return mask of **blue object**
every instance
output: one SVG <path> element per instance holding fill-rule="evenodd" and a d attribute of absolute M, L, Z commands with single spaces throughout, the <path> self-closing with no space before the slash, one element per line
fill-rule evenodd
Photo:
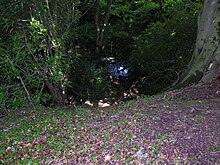
<path fill-rule="evenodd" d="M 117 77 L 122 76 L 128 76 L 128 72 L 129 72 L 128 68 L 125 66 L 127 65 L 121 64 L 122 65 L 118 64 L 107 64 L 107 68 L 112 75 L 113 76 Z"/>

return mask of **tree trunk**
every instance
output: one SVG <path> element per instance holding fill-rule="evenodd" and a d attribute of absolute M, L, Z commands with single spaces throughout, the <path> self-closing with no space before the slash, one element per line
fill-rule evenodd
<path fill-rule="evenodd" d="M 56 105 L 64 105 L 65 103 L 65 95 L 63 94 L 61 89 L 47 80 L 46 79 L 45 83 L 47 86 L 49 90 L 53 100 L 53 104 Z"/>
<path fill-rule="evenodd" d="M 179 87 L 183 87 L 188 85 L 194 83 L 210 82 L 212 80 L 216 70 L 220 64 L 220 44 L 219 46 L 220 38 L 220 0 L 205 0 L 200 14 L 198 18 L 198 31 L 196 43 L 193 55 L 191 60 L 186 70 L 180 77 L 180 78 L 175 85 Z"/>
<path fill-rule="evenodd" d="M 96 13 L 95 17 L 96 33 L 96 56 L 100 57 L 100 55 L 104 48 L 104 36 L 106 32 L 106 30 L 109 24 L 108 22 L 109 22 L 111 8 L 112 2 L 112 0 L 107 0 L 107 5 L 105 9 L 105 13 L 103 17 L 104 17 L 102 20 L 101 16 L 100 1 L 101 0 L 96 0 Z"/>

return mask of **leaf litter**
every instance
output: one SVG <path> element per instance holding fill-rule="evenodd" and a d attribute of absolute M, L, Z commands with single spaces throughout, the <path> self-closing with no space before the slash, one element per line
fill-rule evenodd
<path fill-rule="evenodd" d="M 1 120 L 1 126 L 0 147 L 0 164 L 74 164 L 135 164 L 139 165 L 154 164 L 220 164 L 220 97 L 216 90 L 218 86 L 214 84 L 204 84 L 200 86 L 192 86 L 152 97 L 145 97 L 130 101 L 120 105 L 103 108 L 83 108 L 79 107 L 78 109 L 63 108 L 40 110 L 34 114 L 23 113 L 22 120 L 15 125 L 11 126 L 5 122 L 6 118 Z"/>

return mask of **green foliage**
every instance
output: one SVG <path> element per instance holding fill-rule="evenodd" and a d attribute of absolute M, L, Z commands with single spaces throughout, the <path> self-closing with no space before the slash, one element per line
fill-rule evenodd
<path fill-rule="evenodd" d="M 136 1 L 137 0 L 128 1 L 122 0 L 124 1 L 118 0 L 116 1 L 115 1 L 112 8 L 113 8 L 111 14 L 112 12 L 112 15 L 122 18 L 122 19 L 124 23 L 128 23 L 131 26 L 136 26 L 142 24 L 148 23 L 150 21 L 155 21 L 150 19 L 152 15 L 151 15 L 150 11 L 155 11 L 154 16 L 154 17 L 158 17 L 159 15 L 158 11 L 160 10 L 160 6 L 158 2 L 148 1 L 150 0 Z"/>
<path fill-rule="evenodd" d="M 28 100 L 26 92 L 24 86 L 31 92 L 31 98 L 32 95 L 36 98 L 32 100 L 35 104 L 39 104 L 41 101 L 41 99 L 46 99 L 41 95 L 45 96 L 42 91 L 44 84 L 44 78 L 38 74 L 40 68 L 45 67 L 45 61 L 38 52 L 46 47 L 45 39 L 46 35 L 46 30 L 39 22 L 32 18 L 28 27 L 30 31 L 25 31 L 28 33 L 24 33 L 17 31 L 13 34 L 10 40 L 10 44 L 6 45 L 11 49 L 8 49 L 2 44 L 0 56 L 1 70 L 1 77 L 2 83 L 1 90 L 4 94 L 5 99 L 5 107 L 7 104 L 7 108 L 17 108 L 21 106 L 27 105 L 30 100 Z"/>
<path fill-rule="evenodd" d="M 27 10 L 21 15 L 16 15 L 17 20 L 5 10 L 2 14 L 6 17 L 1 21 L 2 33 L 0 37 L 6 39 L 0 45 L 1 83 L 1 91 L 4 95 L 5 99 L 3 99 L 7 108 L 18 107 L 26 105 L 32 102 L 35 104 L 44 103 L 51 99 L 56 102 L 63 101 L 65 100 L 56 100 L 60 97 L 66 97 L 61 94 L 65 92 L 65 87 L 68 83 L 67 77 L 69 65 L 75 57 L 74 48 L 69 47 L 71 40 L 75 33 L 74 30 L 70 30 L 77 21 L 81 13 L 75 8 L 79 5 L 79 0 L 73 0 L 71 1 L 65 1 L 65 3 L 60 3 L 60 1 L 54 1 L 50 3 L 43 1 L 31 1 L 25 2 L 21 1 L 10 6 L 9 7 L 10 11 L 12 11 L 19 7 L 17 13 L 19 13 L 25 9 L 34 8 L 34 10 Z M 8 2 L 3 6 L 8 6 Z M 76 7 L 74 8 L 68 8 L 72 6 Z"/>
<path fill-rule="evenodd" d="M 112 56 L 116 58 L 117 63 L 122 63 L 130 66 L 129 79 L 122 86 L 129 88 L 131 84 L 142 78 L 141 84 L 151 84 L 150 90 L 154 88 L 159 90 L 168 85 L 176 79 L 178 75 L 185 67 L 190 57 L 195 39 L 196 31 L 196 20 L 199 4 L 194 2 L 177 0 L 179 1 L 167 0 L 163 2 L 146 0 L 138 1 L 134 0 L 130 1 L 119 0 L 113 1 L 109 23 L 100 53 L 97 53 L 96 36 L 96 25 L 94 24 L 96 5 L 93 1 L 65 0 L 44 1 L 20 0 L 11 2 L 4 0 L 0 2 L 1 9 L 0 16 L 0 38 L 2 42 L 0 44 L 0 76 L 1 80 L 0 93 L 1 102 L 4 107 L 18 107 L 25 106 L 30 103 L 30 97 L 33 104 L 47 103 L 51 101 L 55 102 L 59 104 L 64 104 L 65 100 L 73 97 L 77 100 L 91 99 L 96 100 L 115 96 L 117 90 L 110 85 L 111 83 L 107 78 L 105 64 L 98 65 L 106 57 Z M 102 0 L 100 4 L 100 18 L 103 18 L 107 1 Z M 143 93 L 151 94 L 156 92 L 147 90 Z M 144 85 L 143 90 L 148 89 Z M 27 91 L 30 93 L 29 99 Z"/>
<path fill-rule="evenodd" d="M 145 93 L 150 93 L 152 94 L 159 91 L 165 87 L 169 85 L 178 79 L 179 74 L 185 69 L 191 57 L 197 33 L 197 17 L 200 4 L 194 3 L 178 1 L 170 6 L 166 5 L 166 12 L 165 17 L 167 17 L 164 22 L 157 22 L 153 23 L 139 36 L 135 38 L 135 41 L 133 54 L 130 59 L 134 73 L 135 74 L 138 72 L 142 77 L 141 85 L 143 85 L 143 91 L 145 88 Z M 150 89 L 155 89 L 153 91 Z"/>
<path fill-rule="evenodd" d="M 69 87 L 67 91 L 69 91 L 69 95 L 75 95 L 77 101 L 81 101 L 79 100 L 85 101 L 86 99 L 90 99 L 96 102 L 97 101 L 104 98 L 108 98 L 114 96 L 114 94 L 113 90 L 110 85 L 110 82 L 106 80 L 105 74 L 106 76 L 106 69 L 102 67 L 96 68 L 94 63 L 93 65 L 90 63 L 82 59 L 83 60 L 79 60 L 75 63 L 74 63 L 72 68 L 70 68 L 71 72 L 69 82 L 70 80 L 70 89 Z"/>

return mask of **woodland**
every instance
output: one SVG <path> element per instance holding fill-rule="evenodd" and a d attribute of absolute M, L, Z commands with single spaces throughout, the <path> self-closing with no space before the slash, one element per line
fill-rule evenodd
<path fill-rule="evenodd" d="M 77 164 L 135 164 L 139 165 L 164 164 L 211 164 L 215 165 L 220 164 L 220 64 L 220 0 L 214 0 L 50 0 L 0 0 L 0 164 Z"/>

